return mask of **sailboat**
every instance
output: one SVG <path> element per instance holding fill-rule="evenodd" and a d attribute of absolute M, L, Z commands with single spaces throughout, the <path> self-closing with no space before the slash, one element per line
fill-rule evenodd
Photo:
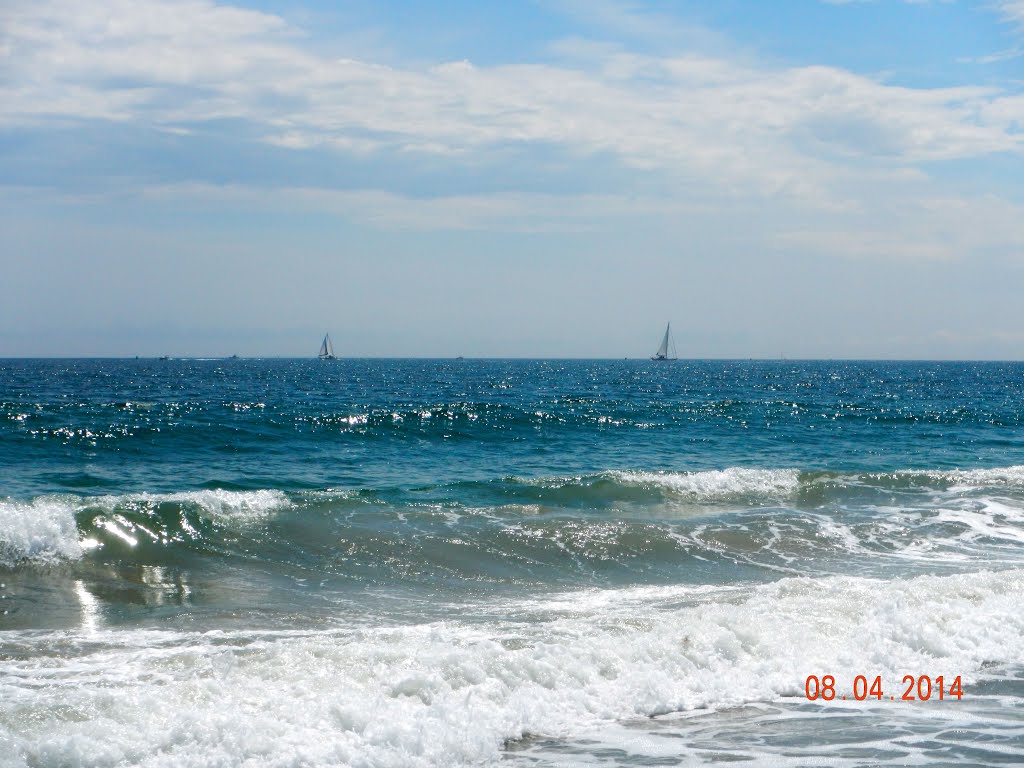
<path fill-rule="evenodd" d="M 329 334 L 325 334 L 318 356 L 319 360 L 333 360 L 337 359 L 334 353 L 333 345 L 330 339 Z"/>
<path fill-rule="evenodd" d="M 668 322 L 664 336 L 656 353 L 651 359 L 655 361 L 677 360 L 677 353 L 674 341 L 671 334 L 670 324 Z"/>

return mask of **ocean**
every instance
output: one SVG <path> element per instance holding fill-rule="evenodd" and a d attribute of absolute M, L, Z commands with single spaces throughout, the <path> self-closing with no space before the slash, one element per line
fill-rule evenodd
<path fill-rule="evenodd" d="M 975 362 L 455 360 L 12 360 L 0 361 L 0 768 L 143 766 L 647 766 L 731 763 L 778 766 L 971 766 L 1024 764 L 1024 364 Z"/>

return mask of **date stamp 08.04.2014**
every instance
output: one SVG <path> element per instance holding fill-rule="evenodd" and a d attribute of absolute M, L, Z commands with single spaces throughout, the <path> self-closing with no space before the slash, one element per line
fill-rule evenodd
<path fill-rule="evenodd" d="M 826 674 L 820 677 L 816 675 L 809 675 L 805 682 L 805 694 L 807 699 L 813 701 L 853 700 L 860 701 L 872 699 L 878 701 L 885 699 L 909 701 L 948 700 L 961 700 L 963 696 L 961 676 L 957 676 L 951 682 L 941 675 L 933 678 L 927 675 L 904 675 L 902 682 L 902 695 L 898 696 L 894 693 L 886 694 L 881 675 L 875 676 L 871 681 L 866 675 L 858 675 L 853 678 L 851 695 L 844 693 L 842 689 L 837 690 L 837 681 L 833 675 Z"/>

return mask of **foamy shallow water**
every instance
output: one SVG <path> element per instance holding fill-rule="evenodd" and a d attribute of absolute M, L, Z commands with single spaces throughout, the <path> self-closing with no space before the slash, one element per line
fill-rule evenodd
<path fill-rule="evenodd" d="M 794 699 L 729 708 L 705 710 L 623 722 L 595 728 L 570 739 L 530 738 L 509 747 L 507 765 L 552 768 L 574 766 L 662 765 L 697 766 L 732 763 L 786 767 L 825 765 L 861 768 L 880 765 L 921 766 L 983 766 L 1020 764 L 1024 728 L 1012 708 L 1024 685 L 1024 670 L 1017 667 L 990 681 L 976 683 L 970 701 L 953 708 L 923 702 L 902 704 L 898 713 L 889 705 L 868 705 L 863 703 L 818 705 Z"/>
<path fill-rule="evenodd" d="M 881 581 L 854 577 L 796 578 L 754 587 L 604 589 L 485 606 L 508 618 L 306 631 L 171 632 L 110 629 L 95 621 L 87 632 L 7 632 L 0 647 L 0 739 L 7 749 L 0 765 L 182 766 L 313 765 L 470 765 L 510 759 L 556 764 L 638 764 L 669 757 L 696 764 L 714 755 L 777 757 L 783 766 L 820 755 L 842 729 L 844 764 L 930 760 L 944 748 L 959 765 L 985 754 L 1022 754 L 1024 726 L 1017 715 L 1024 653 L 1024 570 Z M 880 676 L 897 699 L 903 674 L 963 678 L 964 700 L 808 703 L 803 688 L 808 674 L 836 676 L 837 691 L 851 694 L 854 675 Z M 956 749 L 952 733 L 973 734 L 974 751 Z M 83 616 L 95 609 L 83 594 Z"/>

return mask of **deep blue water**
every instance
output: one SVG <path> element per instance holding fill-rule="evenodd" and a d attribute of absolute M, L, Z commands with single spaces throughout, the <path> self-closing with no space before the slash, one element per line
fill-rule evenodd
<path fill-rule="evenodd" d="M 810 471 L 878 471 L 1006 466 L 1023 462 L 1024 365 L 1017 363 L 944 363 L 717 361 L 654 363 L 649 361 L 255 360 L 122 360 L 15 361 L 0 361 L 0 488 L 18 497 L 67 489 L 80 494 L 178 491 L 206 488 L 301 490 L 326 488 L 399 489 L 428 484 L 491 480 L 511 476 L 544 477 L 593 473 L 613 469 L 691 471 L 731 467 L 794 468 Z"/>

